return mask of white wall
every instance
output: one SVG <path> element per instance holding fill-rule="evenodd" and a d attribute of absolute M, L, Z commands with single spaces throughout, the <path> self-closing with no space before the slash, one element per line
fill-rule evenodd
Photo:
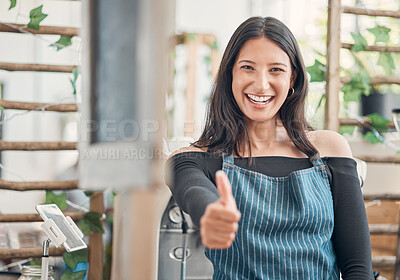
<path fill-rule="evenodd" d="M 238 26 L 241 23 L 250 16 L 250 1 L 246 0 L 217 0 L 219 1 L 207 0 L 200 1 L 192 0 L 176 0 L 176 28 L 177 32 L 190 32 L 209 33 L 213 34 L 217 37 L 221 50 L 225 49 L 230 37 Z"/>
<path fill-rule="evenodd" d="M 69 79 L 73 74 L 56 73 L 9 72 L 0 70 L 0 82 L 4 84 L 4 96 L 6 100 L 54 103 L 70 103 L 74 102 L 71 85 Z M 58 40 L 58 36 L 51 36 L 8 33 L 0 33 L 0 62 L 78 65 L 80 59 L 79 54 L 80 42 L 79 38 L 74 37 L 72 46 L 58 52 L 48 45 Z M 1 163 L 12 173 L 2 170 L 2 179 L 20 181 L 52 180 L 64 169 L 73 163 L 76 152 L 72 151 L 56 152 L 26 152 L 8 151 L 2 153 Z M 47 112 L 33 112 L 23 115 L 17 116 L 3 125 L 3 139 L 9 141 L 60 141 L 67 136 L 63 130 L 64 125 L 74 119 L 74 114 Z M 29 20 L 29 11 L 43 4 L 43 12 L 49 15 L 42 21 L 41 25 L 51 25 L 79 27 L 81 19 L 81 3 L 77 1 L 44 1 L 25 0 L 17 2 L 17 7 L 9 11 L 9 1 L 0 1 L 0 22 L 28 24 Z M 20 192 L 0 191 L 0 212 L 22 213 L 34 211 L 33 205 L 44 201 L 44 192 Z M 8 118 L 25 111 L 6 110 L 4 117 Z M 70 133 L 68 141 L 77 141 L 72 137 Z"/>

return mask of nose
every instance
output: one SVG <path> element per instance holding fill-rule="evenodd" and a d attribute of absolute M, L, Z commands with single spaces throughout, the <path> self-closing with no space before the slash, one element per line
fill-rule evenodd
<path fill-rule="evenodd" d="M 260 72 L 255 75 L 255 78 L 253 83 L 254 89 L 257 93 L 262 93 L 269 89 L 270 87 L 269 79 L 266 73 L 264 72 Z"/>

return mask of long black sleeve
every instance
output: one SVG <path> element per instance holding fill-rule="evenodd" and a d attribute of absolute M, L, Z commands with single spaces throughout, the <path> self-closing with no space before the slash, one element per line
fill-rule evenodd
<path fill-rule="evenodd" d="M 332 239 L 338 263 L 340 269 L 344 280 L 357 279 L 374 279 L 372 269 L 370 239 L 367 217 L 356 168 L 356 163 L 354 160 L 345 158 L 327 158 L 327 165 L 331 174 L 332 180 L 331 184 L 334 206 L 334 229 Z"/>

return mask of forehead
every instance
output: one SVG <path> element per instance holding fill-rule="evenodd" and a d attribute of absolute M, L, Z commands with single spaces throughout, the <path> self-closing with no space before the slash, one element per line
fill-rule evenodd
<path fill-rule="evenodd" d="M 259 38 L 251 39 L 245 42 L 240 50 L 236 60 L 243 59 L 252 60 L 259 63 L 265 62 L 266 63 L 284 63 L 289 66 L 290 64 L 290 59 L 286 53 L 278 44 L 271 40 L 265 37 L 261 37 Z"/>

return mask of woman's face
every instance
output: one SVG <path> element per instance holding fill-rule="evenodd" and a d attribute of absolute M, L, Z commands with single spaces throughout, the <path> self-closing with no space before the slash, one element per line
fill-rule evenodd
<path fill-rule="evenodd" d="M 260 122 L 264 122 L 274 120 L 278 112 L 285 100 L 291 87 L 291 77 L 292 73 L 290 61 L 288 55 L 273 41 L 264 37 L 248 40 L 242 47 L 233 66 L 232 78 L 232 89 L 234 97 L 240 109 L 245 116 L 247 121 Z"/>

